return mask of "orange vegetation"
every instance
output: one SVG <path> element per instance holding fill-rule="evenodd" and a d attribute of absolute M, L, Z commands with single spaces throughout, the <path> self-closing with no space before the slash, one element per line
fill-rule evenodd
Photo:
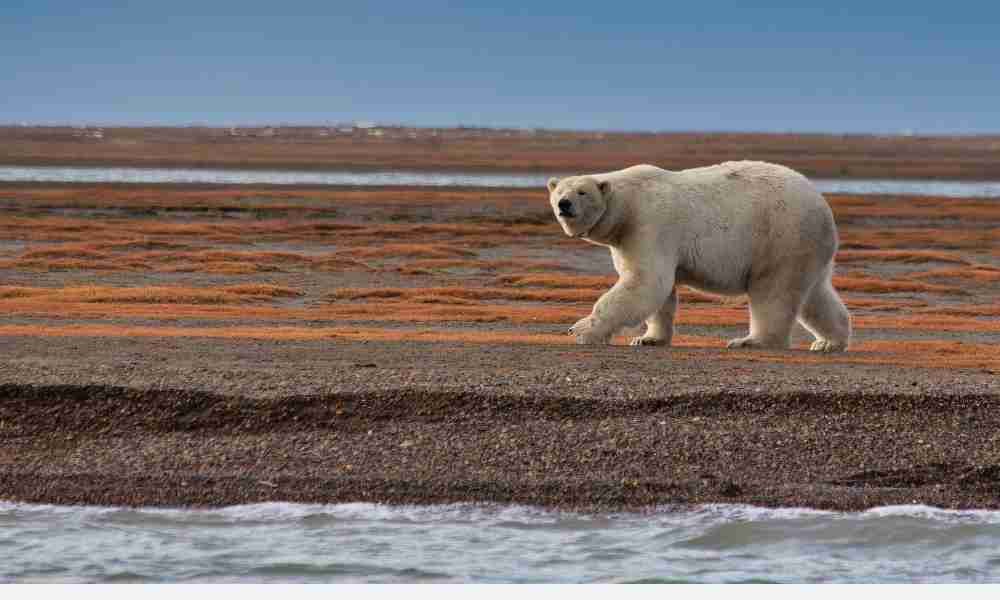
<path fill-rule="evenodd" d="M 46 215 L 34 217 L 10 217 L 0 221 L 0 238 L 33 241 L 63 241 L 90 244 L 94 248 L 112 248 L 107 242 L 119 243 L 145 239 L 148 244 L 169 244 L 168 248 L 175 248 L 195 242 L 254 243 L 261 241 L 311 241 L 339 245 L 385 245 L 408 241 L 440 240 L 444 242 L 460 240 L 465 246 L 486 247 L 534 236 L 545 236 L 551 238 L 554 228 L 552 224 L 480 225 L 453 223 L 394 223 L 380 222 L 376 226 L 322 219 L 308 219 L 306 215 L 283 219 L 256 219 L 252 220 L 207 218 L 199 221 L 159 219 L 114 219 L 76 218 Z M 182 238 L 184 242 L 164 241 L 164 238 Z"/>
<path fill-rule="evenodd" d="M 861 309 L 873 311 L 902 311 L 929 306 L 926 300 L 905 299 L 897 298 L 887 299 L 883 297 L 870 298 L 861 296 L 851 295 L 842 297 L 845 303 L 850 309 Z"/>
<path fill-rule="evenodd" d="M 533 271 L 537 272 L 562 271 L 572 271 L 574 267 L 555 261 L 543 261 L 527 259 L 521 260 L 492 260 L 474 259 L 470 260 L 452 259 L 430 259 L 426 260 L 407 260 L 405 269 L 416 269 L 426 271 L 466 270 L 477 271 L 485 271 L 490 272 L 504 270 Z"/>
<path fill-rule="evenodd" d="M 838 223 L 846 223 L 858 218 L 925 219 L 964 221 L 1000 221 L 1000 205 L 992 198 L 964 198 L 905 196 L 901 197 L 834 194 L 827 194 L 826 197 L 834 213 Z"/>
<path fill-rule="evenodd" d="M 840 234 L 841 248 L 848 249 L 898 249 L 902 248 L 919 249 L 934 248 L 971 250 L 975 251 L 992 247 L 1000 237 L 1000 227 L 966 228 L 907 228 L 901 227 L 881 228 L 841 228 Z"/>
<path fill-rule="evenodd" d="M 41 258 L 29 259 L 20 258 L 16 259 L 0 259 L 0 269 L 10 269 L 34 271 L 123 271 L 148 269 L 152 267 L 145 262 L 132 259 L 116 260 L 48 259 Z"/>
<path fill-rule="evenodd" d="M 591 302 L 558 305 L 532 304 L 489 304 L 478 301 L 456 305 L 450 300 L 459 296 L 445 296 L 441 302 L 427 303 L 431 295 L 426 289 L 411 292 L 406 300 L 394 297 L 303 308 L 290 308 L 275 306 L 225 306 L 226 300 L 234 303 L 265 298 L 253 295 L 219 296 L 187 294 L 174 288 L 156 289 L 146 294 L 139 290 L 121 287 L 120 291 L 106 290 L 90 295 L 75 292 L 61 295 L 57 289 L 48 296 L 26 297 L 15 292 L 13 296 L 0 300 L 0 311 L 8 315 L 43 316 L 62 318 L 135 318 L 171 320 L 188 318 L 230 320 L 248 320 L 252 319 L 405 323 L 473 323 L 552 324 L 569 325 L 588 313 Z M 1000 332 L 1000 322 L 976 318 L 989 314 L 989 307 L 969 308 L 916 314 L 887 316 L 854 316 L 854 326 L 859 329 L 891 329 L 917 331 Z M 678 325 L 745 327 L 749 321 L 746 308 L 708 305 L 680 307 Z"/>
<path fill-rule="evenodd" d="M 748 355 L 735 352 L 723 352 L 712 358 L 788 363 L 818 363 L 831 362 L 853 364 L 895 365 L 909 367 L 947 369 L 981 369 L 1000 374 L 1000 357 L 992 345 L 950 341 L 935 341 L 905 340 L 899 341 L 873 340 L 852 345 L 850 352 L 836 355 L 826 355 L 809 352 L 761 352 Z"/>
<path fill-rule="evenodd" d="M 150 250 L 122 253 L 113 253 L 95 249 L 99 247 L 121 248 L 137 246 L 105 242 L 91 244 L 73 243 L 30 247 L 16 258 L 0 260 L 0 268 L 41 271 L 86 270 L 106 271 L 152 270 L 166 272 L 193 272 L 239 274 L 282 270 L 290 265 L 306 266 L 319 270 L 370 269 L 366 264 L 358 260 L 330 252 L 310 255 L 291 252 L 216 250 Z M 155 247 L 154 243 L 145 247 Z"/>
<path fill-rule="evenodd" d="M 604 250 L 564 237 L 548 213 L 544 190 L 503 190 L 415 188 L 216 188 L 192 186 L 0 186 L 7 199 L 0 223 L 0 283 L 0 316 L 35 319 L 39 325 L 0 323 L 0 335 L 202 336 L 273 339 L 361 339 L 458 343 L 571 343 L 561 331 L 589 312 L 594 301 L 617 281 Z M 842 248 L 835 282 L 864 340 L 885 330 L 919 339 L 857 343 L 847 355 L 833 357 L 802 353 L 719 352 L 720 359 L 855 362 L 996 369 L 992 343 L 962 344 L 952 339 L 967 333 L 986 340 L 1000 339 L 1000 251 L 1000 201 L 979 199 L 831 196 L 831 205 L 841 221 Z M 745 297 L 723 298 L 682 288 L 678 325 L 719 330 L 701 337 L 678 336 L 680 347 L 720 348 L 734 330 L 744 331 L 749 320 Z M 215 327 L 176 327 L 186 320 L 210 321 Z M 100 321 L 72 324 L 72 319 Z"/>
<path fill-rule="evenodd" d="M 891 262 L 914 263 L 941 262 L 946 263 L 969 264 L 969 260 L 958 254 L 936 251 L 914 250 L 907 251 L 901 250 L 841 250 L 836 257 L 836 261 L 840 263 L 853 262 Z"/>
<path fill-rule="evenodd" d="M 281 297 L 291 297 L 300 296 L 301 292 L 287 287 L 264 284 L 244 284 L 209 289 L 166 286 L 135 287 L 80 286 L 57 288 L 45 288 L 14 286 L 0 286 L 0 299 L 29 299 L 42 303 L 46 302 L 61 303 L 133 303 L 156 304 L 226 304 Z"/>
<path fill-rule="evenodd" d="M 382 244 L 366 247 L 359 247 L 341 250 L 339 254 L 356 258 L 392 258 L 405 257 L 438 259 L 456 257 L 467 257 L 476 256 L 476 252 L 453 246 L 442 244 Z"/>
<path fill-rule="evenodd" d="M 975 265 L 962 269 L 940 269 L 910 274 L 910 277 L 917 279 L 968 279 L 980 282 L 995 282 L 1000 281 L 1000 270 L 995 267 Z"/>
<path fill-rule="evenodd" d="M 343 186 L 214 186 L 127 184 L 105 184 L 64 186 L 41 183 L 27 187 L 21 184 L 0 184 L 0 192 L 9 197 L 17 195 L 18 203 L 29 207 L 72 209 L 116 208 L 166 210 L 179 210 L 269 212 L 292 211 L 308 214 L 328 214 L 344 206 L 377 204 L 384 207 L 399 207 L 408 208 L 426 206 L 485 204 L 500 208 L 521 207 L 529 204 L 543 209 L 539 215 L 548 218 L 547 193 L 544 189 L 463 188 L 413 186 L 391 186 L 378 188 Z M 525 222 L 523 218 L 533 216 L 531 212 L 519 210 L 514 214 L 499 219 L 505 222 Z"/>
<path fill-rule="evenodd" d="M 536 275 L 517 274 L 513 275 L 502 276 L 497 279 L 500 283 L 517 287 L 559 288 L 571 288 L 596 291 L 595 298 L 615 284 L 618 276 L 585 276 L 563 275 L 558 274 Z M 707 303 L 717 303 L 743 305 L 746 301 L 744 296 L 727 297 L 714 295 L 689 288 L 685 286 L 680 286 L 679 295 L 681 302 Z"/>
<path fill-rule="evenodd" d="M 0 325 L 0 336 L 39 336 L 54 337 L 77 336 L 104 337 L 198 337 L 237 339 L 297 340 L 337 339 L 361 341 L 409 341 L 454 343 L 573 344 L 569 336 L 556 334 L 399 329 L 387 330 L 344 327 L 214 327 L 132 326 L 81 324 L 77 325 Z M 870 341 L 858 344 L 849 353 L 832 355 L 803 352 L 773 352 L 723 351 L 712 355 L 713 360 L 745 360 L 788 363 L 811 363 L 832 362 L 854 364 L 885 364 L 916 367 L 947 368 L 977 368 L 1000 372 L 1000 356 L 991 345 L 958 342 L 905 340 L 901 341 Z M 675 337 L 675 349 L 635 349 L 634 352 L 654 352 L 666 358 L 671 352 L 682 351 L 686 348 L 720 348 L 724 342 L 713 338 L 680 335 Z M 615 343 L 624 343 L 624 338 L 618 338 Z"/>
<path fill-rule="evenodd" d="M 566 288 L 599 289 L 606 289 L 615 284 L 617 278 L 613 276 L 578 276 L 574 275 L 536 274 L 528 275 L 517 274 L 501 276 L 497 279 L 502 284 L 521 287 Z"/>
<path fill-rule="evenodd" d="M 958 295 L 966 295 L 970 293 L 962 288 L 902 280 L 891 280 L 869 277 L 834 276 L 833 282 L 836 289 L 840 291 L 875 293 L 899 293 L 903 292 L 916 293 L 928 293 Z"/>
<path fill-rule="evenodd" d="M 589 290 L 568 290 L 544 291 L 514 290 L 499 288 L 440 287 L 436 288 L 341 288 L 330 294 L 334 300 L 390 299 L 411 300 L 415 298 L 449 298 L 482 301 L 519 301 L 542 302 L 572 302 L 581 303 L 596 300 L 596 294 Z"/>
<path fill-rule="evenodd" d="M 914 311 L 923 314 L 957 316 L 984 317 L 1000 317 L 1000 304 L 992 304 L 988 305 L 952 305 L 928 307 Z"/>
<path fill-rule="evenodd" d="M 38 299 L 13 298 L 0 301 L 0 310 L 3 314 L 55 318 L 135 318 L 173 320 L 180 319 L 244 320 L 265 319 L 271 320 L 354 321 L 396 323 L 481 323 L 504 322 L 519 324 L 570 324 L 584 315 L 589 307 L 585 304 L 553 306 L 538 305 L 526 306 L 507 304 L 434 305 L 422 302 L 423 298 L 418 296 L 411 301 L 341 303 L 325 306 L 305 308 L 289 308 L 273 306 L 240 306 L 180 304 L 148 304 L 120 303 L 109 306 L 78 302 L 45 301 Z"/>

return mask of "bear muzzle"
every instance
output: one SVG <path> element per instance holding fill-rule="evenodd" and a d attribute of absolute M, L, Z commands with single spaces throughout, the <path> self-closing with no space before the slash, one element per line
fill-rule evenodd
<path fill-rule="evenodd" d="M 573 207 L 572 203 L 568 199 L 562 198 L 557 204 L 559 211 L 558 216 L 565 218 L 572 218 L 576 216 Z"/>

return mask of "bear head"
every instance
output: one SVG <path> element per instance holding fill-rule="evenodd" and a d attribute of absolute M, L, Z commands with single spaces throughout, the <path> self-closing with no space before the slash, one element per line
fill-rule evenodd
<path fill-rule="evenodd" d="M 586 237 L 595 227 L 608 209 L 608 200 L 611 190 L 610 181 L 601 181 L 589 176 L 579 176 L 560 179 L 552 178 L 548 180 L 548 189 L 550 193 L 550 204 L 557 219 L 568 237 Z"/>

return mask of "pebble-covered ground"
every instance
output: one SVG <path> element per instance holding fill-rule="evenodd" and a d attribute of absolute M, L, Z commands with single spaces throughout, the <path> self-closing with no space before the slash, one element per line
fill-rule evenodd
<path fill-rule="evenodd" d="M 707 349 L 598 348 L 390 342 L 284 341 L 137 338 L 133 339 L 4 337 L 5 358 L 0 373 L 0 498 L 35 502 L 146 505 L 222 505 L 264 501 L 429 503 L 462 501 L 507 502 L 602 510 L 680 503 L 740 502 L 853 510 L 879 505 L 917 503 L 950 507 L 1000 507 L 1000 386 L 992 373 L 847 364 L 834 359 L 822 364 L 787 364 Z"/>

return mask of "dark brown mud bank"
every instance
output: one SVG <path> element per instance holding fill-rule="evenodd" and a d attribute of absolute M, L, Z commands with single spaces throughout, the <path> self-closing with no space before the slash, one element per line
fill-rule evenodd
<path fill-rule="evenodd" d="M 113 346 L 98 338 L 1 338 L 6 358 L 0 366 L 0 499 L 48 503 L 215 506 L 266 501 L 428 503 L 451 502 L 507 502 L 590 510 L 640 509 L 656 505 L 719 502 L 857 510 L 879 505 L 917 503 L 958 508 L 1000 508 L 1000 393 L 990 373 L 841 364 L 789 364 L 725 358 L 720 351 L 617 348 L 592 349 L 399 343 L 244 342 L 221 340 L 121 340 Z"/>

